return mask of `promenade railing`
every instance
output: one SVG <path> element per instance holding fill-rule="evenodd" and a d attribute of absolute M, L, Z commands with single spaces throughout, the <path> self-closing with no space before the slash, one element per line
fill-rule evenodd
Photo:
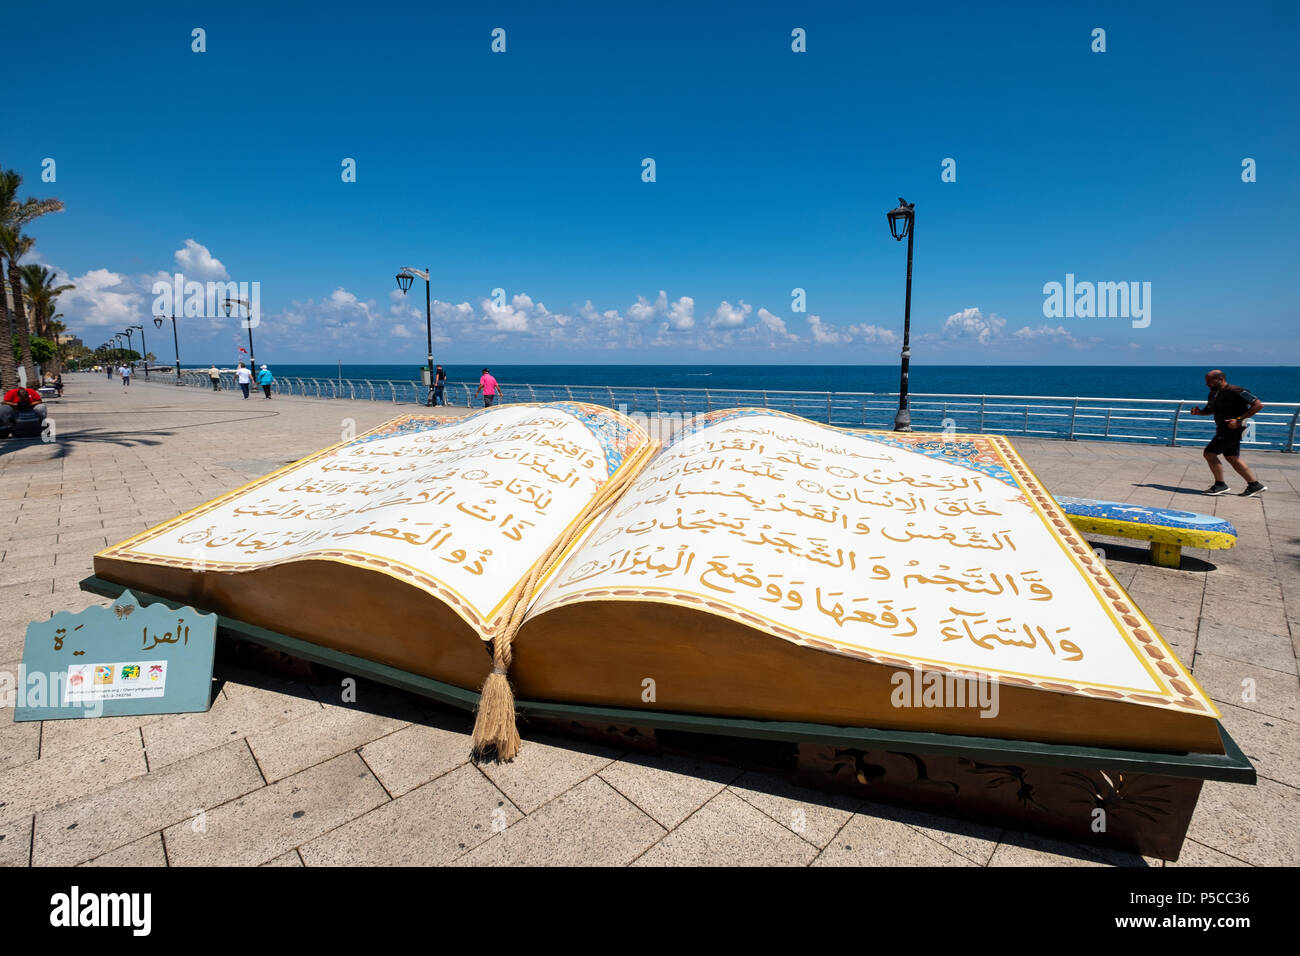
<path fill-rule="evenodd" d="M 910 393 L 909 406 L 914 430 L 963 433 L 994 433 L 1050 438 L 1135 442 L 1172 445 L 1204 443 L 1214 434 L 1214 423 L 1208 416 L 1192 416 L 1191 409 L 1203 404 L 1203 399 L 1143 399 L 991 394 Z M 651 418 L 681 418 L 733 407 L 764 407 L 843 427 L 891 429 L 898 404 L 898 393 L 532 384 L 504 384 L 502 403 L 568 401 L 592 403 Z M 429 389 L 417 380 L 335 379 L 284 376 L 276 378 L 275 389 L 278 394 L 324 399 L 364 400 L 417 405 L 427 401 Z M 1300 402 L 1270 402 L 1247 423 L 1242 446 L 1295 452 Z M 449 405 L 470 406 L 482 403 L 474 383 L 448 383 L 443 394 Z M 182 383 L 211 389 L 206 372 L 183 372 Z M 237 389 L 232 374 L 222 375 L 222 389 Z"/>

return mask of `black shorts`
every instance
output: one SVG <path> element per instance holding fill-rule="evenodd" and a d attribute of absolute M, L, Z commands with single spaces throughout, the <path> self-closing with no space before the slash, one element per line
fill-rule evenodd
<path fill-rule="evenodd" d="M 1243 428 L 1232 429 L 1222 426 L 1217 429 L 1214 437 L 1205 448 L 1207 452 L 1233 457 L 1239 456 Z"/>

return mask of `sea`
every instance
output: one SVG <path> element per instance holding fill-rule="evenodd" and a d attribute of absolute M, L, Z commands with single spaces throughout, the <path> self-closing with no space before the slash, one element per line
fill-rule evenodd
<path fill-rule="evenodd" d="M 898 392 L 899 366 L 803 365 L 576 365 L 492 365 L 491 372 L 508 391 L 511 385 L 568 385 L 789 391 Z M 1206 394 L 1203 377 L 1208 367 L 1149 366 L 1027 366 L 911 365 L 909 389 L 912 393 L 1202 400 Z M 421 366 L 412 364 L 388 365 L 287 364 L 270 366 L 277 377 L 409 382 L 419 382 Z M 1230 383 L 1245 386 L 1265 402 L 1300 402 L 1300 366 L 1229 366 L 1224 369 Z M 446 365 L 449 381 L 477 383 L 482 366 Z"/>

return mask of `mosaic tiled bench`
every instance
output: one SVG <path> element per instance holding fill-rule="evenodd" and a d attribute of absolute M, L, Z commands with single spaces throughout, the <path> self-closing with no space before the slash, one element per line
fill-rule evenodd
<path fill-rule="evenodd" d="M 1152 562 L 1160 566 L 1178 568 L 1181 564 L 1181 549 L 1187 547 L 1212 550 L 1234 548 L 1237 538 L 1236 527 L 1223 519 L 1193 512 L 1128 504 L 1112 501 L 1056 496 L 1056 500 L 1079 532 L 1150 541 Z"/>

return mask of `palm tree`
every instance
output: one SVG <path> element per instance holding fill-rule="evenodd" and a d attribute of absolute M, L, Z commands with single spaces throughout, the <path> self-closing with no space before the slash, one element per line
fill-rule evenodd
<path fill-rule="evenodd" d="M 32 308 L 32 322 L 33 330 L 38 337 L 52 339 L 51 323 L 55 317 L 56 300 L 59 295 L 76 287 L 71 284 L 55 285 L 56 274 L 41 264 L 28 264 L 21 266 L 23 283 Z"/>
<path fill-rule="evenodd" d="M 26 313 L 25 300 L 21 278 L 21 268 L 18 263 L 22 256 L 26 255 L 34 244 L 34 240 L 7 226 L 0 226 L 0 252 L 8 259 L 8 275 L 12 301 L 12 319 L 19 342 L 19 358 L 22 366 L 26 371 L 26 380 L 31 387 L 36 387 L 37 377 L 31 350 L 31 337 Z"/>
<path fill-rule="evenodd" d="M 7 288 L 3 280 L 3 257 L 0 255 L 0 394 L 18 383 L 17 365 L 12 347 L 13 332 L 9 313 Z"/>
<path fill-rule="evenodd" d="M 17 367 L 12 355 L 9 329 L 11 321 L 19 341 L 21 361 L 26 370 L 28 382 L 35 382 L 35 367 L 31 355 L 29 330 L 26 315 L 19 259 L 29 251 L 34 241 L 21 233 L 24 226 L 47 213 L 62 211 L 64 207 L 61 200 L 28 198 L 19 202 L 17 194 L 22 182 L 22 176 L 12 170 L 2 170 L 0 174 L 0 258 L 6 259 L 12 310 L 6 304 L 0 331 L 5 333 L 3 347 L 0 347 L 0 379 L 17 384 Z M 0 292 L 0 303 L 6 298 Z"/>

